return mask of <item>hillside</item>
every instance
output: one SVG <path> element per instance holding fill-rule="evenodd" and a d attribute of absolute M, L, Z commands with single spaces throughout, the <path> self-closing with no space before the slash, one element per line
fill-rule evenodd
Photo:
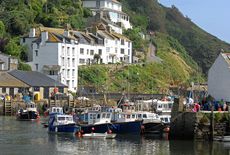
<path fill-rule="evenodd" d="M 188 17 L 184 17 L 176 7 L 167 8 L 158 3 L 157 0 L 121 0 L 123 6 L 123 10 L 130 16 L 133 26 L 133 30 L 124 31 L 124 34 L 130 38 L 133 42 L 134 50 L 147 55 L 148 50 L 148 46 L 150 42 L 156 47 L 157 56 L 162 60 L 161 63 L 154 62 L 150 63 L 146 63 L 146 59 L 142 59 L 142 63 L 133 65 L 118 64 L 108 65 L 95 65 L 84 67 L 80 67 L 79 72 L 79 85 L 95 86 L 98 91 L 111 91 L 115 92 L 119 91 L 140 92 L 150 93 L 166 91 L 171 87 L 185 85 L 189 85 L 191 81 L 198 82 L 204 81 L 201 71 L 206 74 L 209 68 L 221 50 L 230 50 L 230 45 L 209 34 L 194 24 Z M 10 1 L 0 1 L 0 51 L 20 58 L 22 63 L 27 58 L 26 47 L 19 46 L 19 37 L 27 34 L 31 26 L 42 25 L 49 27 L 59 27 L 63 28 L 71 26 L 74 29 L 80 30 L 85 28 L 85 21 L 92 15 L 90 11 L 81 6 L 81 0 L 14 0 Z M 29 69 L 21 63 L 20 69 Z M 148 38 L 144 40 L 140 34 L 145 34 Z"/>
<path fill-rule="evenodd" d="M 157 33 L 153 39 L 158 49 L 158 55 L 162 60 L 161 64 L 157 62 L 149 63 L 145 63 L 130 65 L 121 64 L 99 65 L 87 66 L 83 66 L 79 68 L 79 86 L 94 86 L 98 92 L 106 91 L 113 92 L 129 92 L 152 93 L 168 93 L 169 87 L 182 86 L 187 86 L 193 81 L 199 82 L 203 82 L 205 80 L 200 73 L 195 69 L 196 63 L 186 53 L 184 48 L 180 45 L 178 41 L 167 35 L 162 33 Z"/>
<path fill-rule="evenodd" d="M 186 51 L 197 63 L 204 73 L 207 74 L 208 70 L 221 50 L 230 51 L 230 45 L 224 42 L 201 29 L 191 21 L 188 17 L 184 17 L 182 13 L 174 6 L 170 8 L 165 7 L 158 3 L 157 0 L 121 0 L 121 1 L 125 7 L 125 11 L 130 15 L 132 23 L 136 26 L 140 27 L 142 30 L 146 30 L 147 32 L 154 31 L 165 33 L 178 40 L 180 44 L 184 47 Z"/>

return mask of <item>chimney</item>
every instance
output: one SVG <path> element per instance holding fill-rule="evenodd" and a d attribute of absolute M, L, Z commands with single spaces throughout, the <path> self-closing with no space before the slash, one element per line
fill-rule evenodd
<path fill-rule="evenodd" d="M 29 37 L 35 37 L 35 28 L 30 28 Z"/>
<path fill-rule="evenodd" d="M 47 31 L 43 31 L 41 34 L 41 39 L 43 43 L 47 41 L 48 39 L 48 32 Z"/>
<path fill-rule="evenodd" d="M 88 30 L 87 27 L 84 31 L 85 34 L 88 35 Z"/>
<path fill-rule="evenodd" d="M 64 36 L 69 37 L 70 35 L 69 31 L 68 30 L 64 30 Z"/>

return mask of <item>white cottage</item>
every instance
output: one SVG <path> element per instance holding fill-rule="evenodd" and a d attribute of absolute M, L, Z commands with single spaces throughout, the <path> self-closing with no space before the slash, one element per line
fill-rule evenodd
<path fill-rule="evenodd" d="M 97 12 L 102 12 L 104 17 L 108 17 L 109 18 L 111 22 L 118 24 L 121 23 L 121 26 L 125 28 L 126 29 L 132 28 L 132 27 L 129 21 L 129 17 L 126 13 L 122 12 L 122 5 L 119 1 L 115 0 L 83 0 L 83 7 L 90 8 L 95 16 Z M 116 28 L 114 27 L 111 25 L 112 28 Z"/>
<path fill-rule="evenodd" d="M 221 100 L 222 99 L 225 101 L 230 102 L 230 53 L 220 53 L 214 63 L 209 70 L 208 75 L 208 93 L 217 100 Z"/>
<path fill-rule="evenodd" d="M 68 86 L 69 91 L 77 91 L 78 73 L 78 55 L 77 46 L 78 42 L 77 39 L 71 36 L 68 31 L 66 31 L 63 29 L 58 29 L 52 28 L 40 27 L 38 28 L 32 28 L 28 37 L 24 37 L 21 39 L 21 43 L 30 47 L 28 52 L 29 54 L 30 60 L 29 64 L 31 65 L 33 71 L 37 71 L 45 74 L 57 81 L 58 81 Z"/>

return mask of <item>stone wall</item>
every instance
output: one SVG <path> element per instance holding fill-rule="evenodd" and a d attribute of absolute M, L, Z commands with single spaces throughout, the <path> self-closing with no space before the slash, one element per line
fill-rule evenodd
<path fill-rule="evenodd" d="M 212 138 L 211 117 L 211 112 L 188 112 L 184 111 L 183 104 L 183 98 L 176 98 L 173 105 L 171 121 L 169 138 L 172 139 L 203 139 L 208 140 L 211 136 Z M 221 136 L 228 135 L 230 130 L 229 126 L 230 118 L 230 113 L 228 112 L 221 112 L 215 111 L 213 114 L 214 129 L 213 136 Z"/>

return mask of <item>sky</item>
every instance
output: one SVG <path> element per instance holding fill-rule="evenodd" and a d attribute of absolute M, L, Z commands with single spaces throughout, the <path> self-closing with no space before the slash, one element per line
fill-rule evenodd
<path fill-rule="evenodd" d="M 177 7 L 184 15 L 185 16 L 187 16 L 195 23 L 200 27 L 209 33 L 210 33 L 215 36 L 222 40 L 227 42 L 230 43 L 230 0 L 158 0 L 159 2 L 165 6 L 170 7 L 173 5 Z"/>

